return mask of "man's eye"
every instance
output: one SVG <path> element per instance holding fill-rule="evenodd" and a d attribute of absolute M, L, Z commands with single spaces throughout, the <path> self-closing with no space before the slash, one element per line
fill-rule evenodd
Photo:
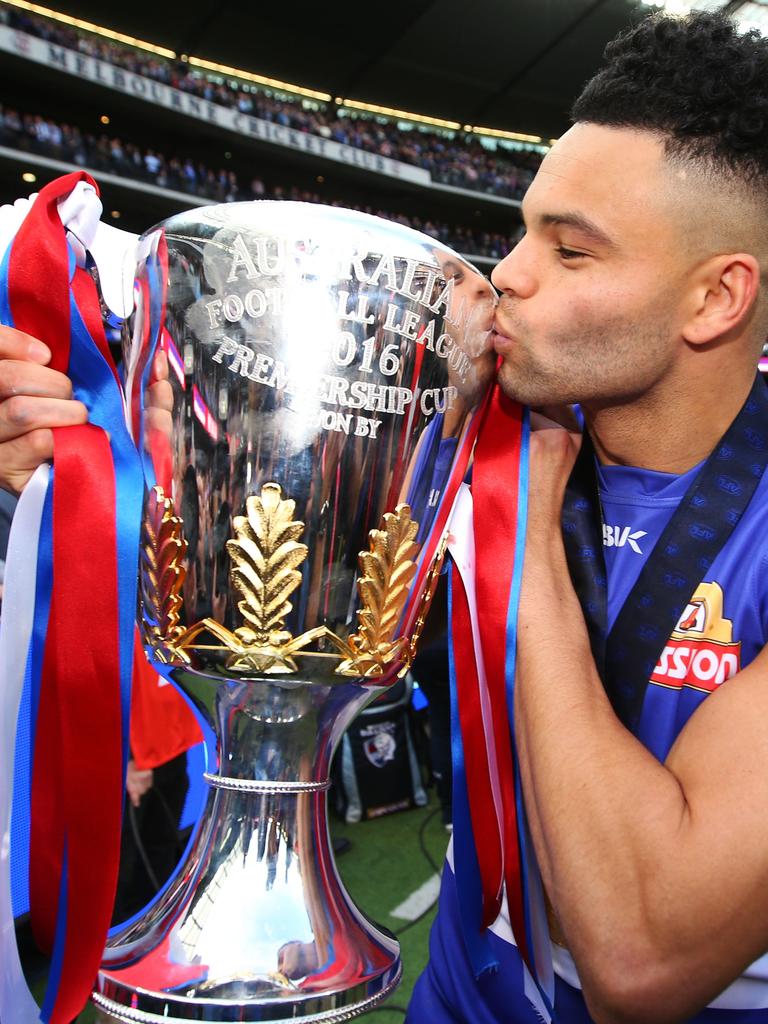
<path fill-rule="evenodd" d="M 563 246 L 557 246 L 555 250 L 563 260 L 575 260 L 581 258 L 585 258 L 586 254 L 584 253 L 569 249 Z"/>

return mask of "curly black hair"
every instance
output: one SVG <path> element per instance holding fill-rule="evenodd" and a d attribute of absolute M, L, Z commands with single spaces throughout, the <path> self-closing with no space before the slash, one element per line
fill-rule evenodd
<path fill-rule="evenodd" d="M 572 107 L 571 116 L 574 121 L 651 131 L 666 136 L 665 152 L 672 158 L 694 161 L 704 171 L 731 175 L 745 184 L 768 192 L 768 40 L 755 31 L 740 33 L 734 23 L 723 14 L 699 13 L 682 18 L 653 14 L 612 40 L 604 51 L 605 66 L 588 82 Z"/>

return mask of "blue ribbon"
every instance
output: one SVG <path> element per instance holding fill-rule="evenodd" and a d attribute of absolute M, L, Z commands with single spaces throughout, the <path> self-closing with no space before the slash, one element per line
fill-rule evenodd
<path fill-rule="evenodd" d="M 127 768 L 132 666 L 136 612 L 136 594 L 141 517 L 144 493 L 144 480 L 138 454 L 126 426 L 122 393 L 113 371 L 91 337 L 72 296 L 70 300 L 72 330 L 69 372 L 75 396 L 88 407 L 90 422 L 108 431 L 114 464 L 115 478 L 120 677 L 123 732 L 124 769 Z"/>
<path fill-rule="evenodd" d="M 141 392 L 140 419 L 137 439 L 143 436 L 144 420 L 144 404 L 143 399 L 147 392 L 155 354 L 160 340 L 163 323 L 162 310 L 163 287 L 160 278 L 162 270 L 157 252 L 153 251 L 147 258 L 146 267 L 150 300 L 148 313 L 149 317 L 149 340 L 147 358 L 141 374 Z M 142 457 L 142 461 L 147 488 L 154 487 L 156 480 L 152 459 Z"/>
<path fill-rule="evenodd" d="M 528 508 L 530 437 L 530 410 L 524 406 L 522 417 L 518 482 L 518 501 L 513 570 L 507 614 L 505 653 L 505 676 L 507 707 L 512 741 L 512 749 L 515 771 L 515 795 L 521 870 L 525 927 L 532 960 L 532 976 L 545 1006 L 552 1017 L 554 1013 L 551 999 L 542 980 L 536 940 L 536 934 L 546 922 L 534 921 L 534 914 L 543 907 L 541 883 L 527 823 L 517 750 L 515 742 L 514 697 L 518 615 L 523 570 Z"/>
<path fill-rule="evenodd" d="M 449 628 L 448 633 L 452 764 L 453 768 L 452 805 L 454 866 L 462 931 L 471 966 L 476 979 L 487 972 L 499 970 L 499 961 L 493 951 L 486 930 L 482 928 L 483 894 L 470 811 L 466 779 L 464 753 L 460 725 L 453 639 L 453 630 Z M 448 572 L 448 622 L 452 623 L 453 595 L 452 572 Z"/>

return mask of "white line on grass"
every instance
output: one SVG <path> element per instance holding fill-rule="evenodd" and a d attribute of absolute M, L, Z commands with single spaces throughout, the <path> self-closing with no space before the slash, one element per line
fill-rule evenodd
<path fill-rule="evenodd" d="M 391 916 L 409 921 L 414 920 L 427 910 L 435 901 L 438 897 L 440 884 L 440 875 L 434 874 L 391 912 Z"/>

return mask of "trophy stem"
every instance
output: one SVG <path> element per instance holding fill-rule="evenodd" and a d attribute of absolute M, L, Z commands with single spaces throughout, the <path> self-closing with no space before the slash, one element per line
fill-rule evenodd
<path fill-rule="evenodd" d="M 327 795 L 331 754 L 345 727 L 376 692 L 352 682 L 316 682 L 292 676 L 232 681 L 165 666 L 165 670 L 195 704 L 209 726 L 206 803 L 189 852 L 169 885 L 147 909 L 109 940 L 93 999 L 103 1012 L 120 1021 L 272 1021 L 341 1022 L 359 1016 L 393 990 L 400 978 L 399 946 L 393 936 L 372 924 L 352 903 L 336 870 L 328 826 Z"/>

